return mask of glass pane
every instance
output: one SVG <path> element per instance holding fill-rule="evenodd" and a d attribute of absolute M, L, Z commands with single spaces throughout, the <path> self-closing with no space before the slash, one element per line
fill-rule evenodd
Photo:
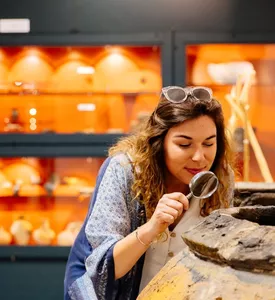
<path fill-rule="evenodd" d="M 274 125 L 275 113 L 275 108 L 273 96 L 275 91 L 275 44 L 205 44 L 201 45 L 188 45 L 186 49 L 186 76 L 188 85 L 205 85 L 213 88 L 214 96 L 222 103 L 225 114 L 226 123 L 229 127 L 232 121 L 233 111 L 232 107 L 226 99 L 226 95 L 230 95 L 239 75 L 243 76 L 243 83 L 246 75 L 253 69 L 255 73 L 250 89 L 248 91 L 248 119 L 253 131 L 256 136 L 256 139 L 249 138 L 250 145 L 249 150 L 250 154 L 249 163 L 249 181 L 266 181 L 269 173 L 275 179 L 275 166 L 273 155 L 275 148 L 275 129 Z M 245 131 L 244 122 L 239 118 L 236 119 L 234 132 L 236 145 L 236 150 L 238 158 L 240 175 L 240 180 L 243 180 L 244 148 L 243 142 Z M 263 159 L 259 159 L 260 154 L 252 145 L 258 142 L 269 172 L 260 171 L 264 164 Z"/>
<path fill-rule="evenodd" d="M 136 122 L 151 111 L 158 100 L 158 96 L 162 85 L 161 72 L 161 47 L 153 46 L 136 47 L 124 46 L 86 47 L 4 47 L 0 48 L 0 94 L 1 108 L 0 117 L 2 124 L 0 131 L 4 132 L 41 133 L 46 132 L 69 133 L 83 132 L 87 133 L 128 132 Z"/>
<path fill-rule="evenodd" d="M 0 174 L 0 245 L 5 241 L 9 244 L 34 245 L 51 245 L 70 246 L 79 230 L 85 218 L 94 188 L 97 174 L 104 158 L 90 158 L 4 158 L 0 160 L 1 167 Z M 12 237 L 12 240 L 7 240 L 7 237 Z"/>

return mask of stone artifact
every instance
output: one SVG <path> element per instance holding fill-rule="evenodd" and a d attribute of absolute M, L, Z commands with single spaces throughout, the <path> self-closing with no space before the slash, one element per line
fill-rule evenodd
<path fill-rule="evenodd" d="M 183 241 L 189 246 L 169 261 L 140 294 L 137 300 L 159 299 L 172 300 L 275 300 L 275 206 L 265 205 L 267 206 L 243 206 L 217 210 L 204 219 L 200 224 L 183 233 Z"/>
<path fill-rule="evenodd" d="M 237 182 L 235 185 L 235 189 L 234 206 L 253 206 L 257 205 L 266 206 L 270 205 L 271 206 L 275 206 L 275 183 L 252 182 Z"/>

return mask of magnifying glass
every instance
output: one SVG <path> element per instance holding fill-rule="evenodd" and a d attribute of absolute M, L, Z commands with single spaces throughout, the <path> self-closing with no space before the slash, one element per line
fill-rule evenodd
<path fill-rule="evenodd" d="M 187 196 L 186 196 L 188 200 L 193 196 L 196 198 L 200 199 L 204 199 L 210 197 L 217 189 L 219 184 L 219 180 L 218 179 L 214 173 L 210 171 L 203 171 L 198 173 L 191 179 L 191 180 L 189 184 L 190 192 Z"/>

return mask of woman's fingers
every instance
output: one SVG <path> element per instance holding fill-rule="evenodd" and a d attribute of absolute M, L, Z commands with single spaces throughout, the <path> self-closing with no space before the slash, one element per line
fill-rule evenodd
<path fill-rule="evenodd" d="M 185 195 L 184 194 L 175 192 L 175 193 L 166 194 L 160 199 L 153 215 L 150 221 L 154 225 L 151 227 L 155 230 L 162 232 L 165 228 L 171 224 L 173 224 L 177 218 L 181 215 L 182 215 L 183 211 L 188 209 L 189 207 L 189 202 Z"/>
<path fill-rule="evenodd" d="M 160 215 L 162 213 L 168 214 L 172 216 L 173 216 L 174 220 L 178 218 L 178 217 L 181 213 L 180 210 L 177 209 L 167 205 L 164 203 L 160 203 L 158 211 Z"/>
<path fill-rule="evenodd" d="M 175 219 L 171 214 L 166 213 L 162 212 L 161 221 L 163 223 L 167 223 L 169 225 L 174 223 Z"/>
<path fill-rule="evenodd" d="M 189 206 L 189 201 L 185 195 L 179 192 L 176 192 L 172 193 L 163 195 L 163 198 L 166 198 L 174 200 L 179 202 L 183 205 L 183 209 L 186 210 L 188 210 Z"/>
<path fill-rule="evenodd" d="M 183 211 L 183 206 L 181 202 L 180 204 L 180 202 L 173 199 L 165 198 L 164 197 L 160 203 L 161 204 L 173 209 L 174 210 L 176 210 L 178 215 L 181 215 Z"/>

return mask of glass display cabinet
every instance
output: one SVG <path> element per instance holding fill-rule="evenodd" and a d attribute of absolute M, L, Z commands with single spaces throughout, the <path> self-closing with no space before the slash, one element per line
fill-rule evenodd
<path fill-rule="evenodd" d="M 101 149 L 101 156 L 93 156 L 93 151 L 89 157 L 38 157 L 1 157 L 0 162 L 0 256 L 2 276 L 0 285 L 3 298 L 8 299 L 62 299 L 65 266 L 70 249 L 84 221 L 95 185 L 97 173 L 105 157 L 107 146 L 104 150 L 101 143 L 98 148 L 94 142 L 95 149 Z M 15 284 L 18 288 L 14 288 Z"/>
<path fill-rule="evenodd" d="M 2 276 L 0 283 L 1 295 L 6 299 L 62 299 L 65 266 L 70 248 L 85 218 L 99 168 L 106 157 L 108 149 L 118 138 L 132 131 L 153 109 L 158 99 L 162 83 L 162 59 L 161 46 L 148 44 L 144 46 L 28 46 L 0 47 L 0 99 L 1 103 L 0 122 L 0 254 Z"/>
<path fill-rule="evenodd" d="M 255 69 L 255 76 L 248 94 L 248 106 L 249 104 L 248 116 L 261 149 L 269 167 L 272 177 L 275 178 L 275 166 L 273 158 L 273 154 L 275 147 L 275 129 L 273 121 L 275 117 L 275 107 L 273 99 L 275 88 L 274 70 L 275 64 L 275 44 L 253 44 L 249 43 L 243 44 L 233 44 L 205 43 L 201 44 L 195 43 L 185 43 L 185 64 L 186 68 L 184 68 L 186 84 L 191 85 L 205 85 L 211 87 L 215 96 L 222 104 L 225 114 L 225 118 L 226 124 L 229 124 L 229 120 L 232 115 L 232 109 L 226 99 L 226 95 L 230 94 L 235 83 L 237 74 L 242 74 L 251 69 Z M 262 181 L 263 179 L 253 149 L 250 149 L 250 160 L 249 181 Z M 239 128 L 243 127 L 242 123 L 238 121 Z M 243 136 L 240 139 L 242 142 Z"/>
<path fill-rule="evenodd" d="M 150 46 L 65 46 L 54 47 L 36 46 L 0 47 L 0 99 L 1 103 L 0 124 L 2 155 L 0 162 L 0 212 L 2 243 L 22 245 L 63 245 L 59 243 L 58 234 L 68 226 L 78 226 L 85 216 L 87 200 L 91 195 L 97 172 L 106 154 L 106 150 L 115 136 L 130 132 L 152 111 L 157 102 L 162 84 L 161 69 L 161 47 L 156 45 Z M 47 228 L 49 235 L 55 236 L 47 242 L 38 241 L 33 235 L 20 242 L 13 233 L 14 229 L 13 223 L 20 227 L 25 226 L 27 231 L 37 229 L 40 233 Z M 10 243 L 7 230 L 13 231 Z M 70 220 L 70 216 L 78 217 L 76 220 Z"/>
<path fill-rule="evenodd" d="M 161 67 L 161 47 L 154 46 L 128 46 L 46 47 L 39 46 L 11 47 L 0 47 L 0 96 L 1 106 L 0 119 L 2 124 L 0 132 L 41 133 L 124 133 L 129 131 L 146 115 L 151 112 L 157 101 L 162 84 Z"/>
<path fill-rule="evenodd" d="M 66 158 L 40 158 L 26 157 L 24 158 L 5 158 L 1 159 L 0 182 L 0 245 L 7 245 L 30 246 L 71 246 L 74 241 L 75 236 L 78 232 L 86 215 L 90 200 L 95 184 L 97 173 L 104 159 L 99 157 L 77 158 L 70 157 Z"/>

